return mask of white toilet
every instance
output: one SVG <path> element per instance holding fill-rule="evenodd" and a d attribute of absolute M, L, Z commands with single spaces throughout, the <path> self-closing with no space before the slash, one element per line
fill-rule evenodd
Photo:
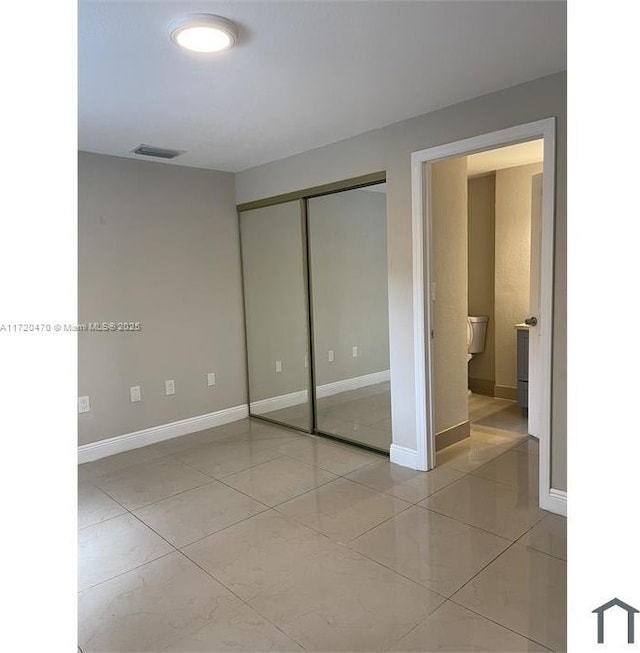
<path fill-rule="evenodd" d="M 467 334 L 468 362 L 472 359 L 474 354 L 480 353 L 484 352 L 485 347 L 486 333 L 488 320 L 488 316 L 467 316 Z M 471 395 L 471 389 L 467 392 Z"/>

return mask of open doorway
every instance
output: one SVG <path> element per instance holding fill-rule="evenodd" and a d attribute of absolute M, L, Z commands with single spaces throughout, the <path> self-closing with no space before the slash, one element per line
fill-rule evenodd
<path fill-rule="evenodd" d="M 435 450 L 469 434 L 472 420 L 479 426 L 502 426 L 505 435 L 522 438 L 533 431 L 540 441 L 539 464 L 539 506 L 566 515 L 566 498 L 552 488 L 550 480 L 551 392 L 551 364 L 554 221 L 554 119 L 548 119 L 413 153 L 414 343 L 416 350 L 416 386 L 417 424 L 425 430 L 418 434 L 418 467 L 429 470 L 438 464 Z M 497 267 L 523 262 L 523 256 L 497 242 L 499 228 L 494 214 L 493 257 L 494 275 L 487 275 L 493 285 L 493 308 L 469 307 L 467 237 L 469 226 L 467 218 L 468 160 L 490 167 L 477 174 L 494 173 L 493 187 L 495 211 L 498 173 L 501 179 L 523 172 L 520 165 L 495 165 L 490 162 L 497 150 L 520 144 L 512 153 L 542 146 L 542 161 L 511 161 L 534 168 L 526 168 L 526 204 L 531 215 L 533 177 L 538 176 L 536 184 L 540 190 L 538 212 L 539 249 L 534 253 L 538 260 L 531 270 L 527 255 L 526 293 L 521 279 L 516 285 L 512 274 L 496 274 Z M 486 354 L 484 363 L 493 358 L 493 376 L 475 376 L 484 365 L 476 364 L 472 370 L 469 359 L 469 317 L 490 318 L 475 325 L 486 328 L 493 351 L 488 353 L 485 343 L 475 354 Z M 503 290 L 527 302 L 509 310 L 496 306 L 497 276 L 506 282 Z M 518 379 L 518 333 L 521 329 L 528 336 L 527 377 Z M 509 219 L 501 226 L 513 227 L 514 206 L 506 202 Z M 531 221 L 529 216 L 526 249 L 530 256 Z M 527 330 L 520 324 L 535 317 Z M 485 232 L 485 249 L 489 249 L 490 238 Z M 535 279 L 533 295 L 529 286 L 531 277 Z M 433 249 L 440 240 L 440 257 Z M 529 297 L 538 305 L 531 312 Z M 497 349 L 509 350 L 506 359 Z"/>
<path fill-rule="evenodd" d="M 468 411 L 470 426 L 479 433 L 503 435 L 505 444 L 531 434 L 537 438 L 536 405 L 531 412 L 532 424 L 529 424 L 529 369 L 536 364 L 536 351 L 529 361 L 529 325 L 524 322 L 539 313 L 539 296 L 541 183 L 544 157 L 544 140 L 535 140 L 489 150 L 457 159 L 458 165 L 466 165 L 467 179 L 467 312 Z"/>

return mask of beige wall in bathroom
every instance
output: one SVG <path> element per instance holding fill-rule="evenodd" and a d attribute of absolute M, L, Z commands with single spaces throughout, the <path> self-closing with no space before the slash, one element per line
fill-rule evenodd
<path fill-rule="evenodd" d="M 468 420 L 467 377 L 467 263 L 468 259 L 467 246 L 467 161 L 465 157 L 435 163 L 431 168 L 433 261 L 433 270 L 436 287 L 436 299 L 433 305 L 434 315 L 433 323 L 434 337 L 433 341 L 435 421 L 437 433 Z"/>
<path fill-rule="evenodd" d="M 500 170 L 496 171 L 495 206 L 495 344 L 495 383 L 498 388 L 516 388 L 516 324 L 521 322 L 528 316 L 529 304 L 532 176 L 542 172 L 542 162 Z"/>
<path fill-rule="evenodd" d="M 475 354 L 469 365 L 470 386 L 476 380 L 487 381 L 484 385 L 492 394 L 495 383 L 495 331 L 494 298 L 495 256 L 495 172 L 468 179 L 468 315 L 485 315 L 489 317 L 484 352 Z"/>

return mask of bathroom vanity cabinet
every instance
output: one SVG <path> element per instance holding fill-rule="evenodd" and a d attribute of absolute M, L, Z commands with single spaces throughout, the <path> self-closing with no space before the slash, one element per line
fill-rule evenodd
<path fill-rule="evenodd" d="M 524 416 L 528 414 L 528 386 L 529 364 L 529 331 L 527 325 L 517 325 L 517 401 L 522 410 Z"/>

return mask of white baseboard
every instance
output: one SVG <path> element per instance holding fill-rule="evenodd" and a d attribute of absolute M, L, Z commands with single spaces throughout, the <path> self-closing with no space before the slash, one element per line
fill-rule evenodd
<path fill-rule="evenodd" d="M 321 398 L 356 389 L 377 384 L 390 380 L 390 369 L 382 371 L 321 385 L 316 388 L 316 397 Z"/>
<path fill-rule="evenodd" d="M 250 410 L 252 414 L 258 415 L 271 412 L 277 410 L 303 404 L 307 402 L 309 393 L 305 390 L 304 390 L 256 401 L 250 403 Z"/>
<path fill-rule="evenodd" d="M 248 417 L 248 406 L 244 404 L 210 413 L 173 422 L 110 438 L 78 447 L 78 464 L 94 461 L 104 457 L 152 444 L 176 437 L 218 426 Z"/>
<path fill-rule="evenodd" d="M 417 451 L 409 448 L 394 444 L 392 444 L 390 448 L 390 461 L 395 464 L 412 469 L 418 469 L 418 464 Z"/>
<path fill-rule="evenodd" d="M 316 388 L 316 397 L 321 398 L 330 396 L 351 390 L 373 385 L 390 380 L 390 370 L 382 371 L 321 385 Z M 302 390 L 257 401 L 250 403 L 251 414 L 260 415 L 281 409 L 303 404 L 308 401 L 308 394 L 306 390 Z"/>
<path fill-rule="evenodd" d="M 541 494 L 540 501 L 540 506 L 542 509 L 567 517 L 567 493 L 566 491 L 550 488 L 547 494 Z"/>

